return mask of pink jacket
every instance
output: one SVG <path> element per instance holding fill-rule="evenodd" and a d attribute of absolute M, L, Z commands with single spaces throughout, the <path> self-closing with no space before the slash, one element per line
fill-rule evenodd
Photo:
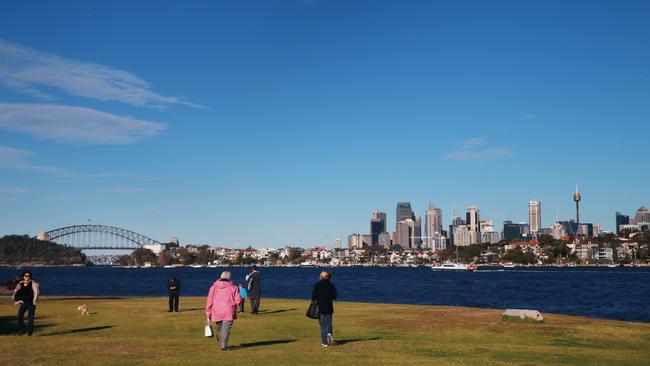
<path fill-rule="evenodd" d="M 239 292 L 239 288 L 229 281 L 225 281 L 217 280 L 211 287 L 209 291 L 205 311 L 208 319 L 213 322 L 216 322 L 224 320 L 234 320 L 236 317 L 236 307 L 239 306 L 242 300 Z"/>

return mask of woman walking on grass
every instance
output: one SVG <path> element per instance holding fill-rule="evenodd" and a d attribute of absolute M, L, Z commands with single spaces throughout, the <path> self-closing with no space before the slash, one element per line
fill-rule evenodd
<path fill-rule="evenodd" d="M 326 347 L 331 345 L 334 343 L 333 336 L 333 303 L 337 296 L 336 290 L 334 284 L 330 282 L 331 274 L 324 270 L 320 275 L 320 282 L 315 284 L 312 293 L 312 301 L 316 301 L 318 305 L 320 326 L 322 346 Z"/>
<path fill-rule="evenodd" d="M 39 287 L 38 283 L 32 280 L 31 276 L 32 276 L 31 272 L 27 271 L 22 273 L 22 281 L 19 282 L 15 288 L 12 296 L 16 305 L 20 304 L 17 316 L 19 336 L 25 333 L 25 329 L 24 318 L 25 312 L 28 312 L 28 320 L 27 335 L 30 336 L 33 334 L 35 312 L 39 294 Z"/>
<path fill-rule="evenodd" d="M 215 281 L 209 291 L 205 311 L 208 322 L 216 323 L 217 327 L 215 334 L 221 350 L 226 350 L 231 328 L 236 317 L 236 310 L 242 301 L 238 287 L 231 282 L 231 273 L 225 270 L 221 275 L 219 280 Z"/>

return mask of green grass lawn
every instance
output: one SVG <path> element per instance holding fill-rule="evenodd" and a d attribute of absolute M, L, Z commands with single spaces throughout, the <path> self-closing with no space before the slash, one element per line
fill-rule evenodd
<path fill-rule="evenodd" d="M 166 298 L 43 298 L 37 308 L 36 330 L 32 337 L 16 335 L 16 308 L 8 297 L 0 297 L 0 365 L 309 365 L 412 365 L 650 365 L 650 324 L 603 320 L 547 314 L 543 323 L 502 320 L 500 310 L 431 306 L 395 305 L 335 302 L 334 334 L 337 345 L 327 348 L 320 346 L 318 321 L 305 318 L 307 301 L 263 298 L 260 315 L 242 314 L 236 322 L 231 333 L 230 350 L 220 352 L 214 338 L 204 338 L 204 297 L 181 297 L 182 313 L 167 313 Z M 82 317 L 76 309 L 81 304 L 87 304 L 91 316 Z"/>

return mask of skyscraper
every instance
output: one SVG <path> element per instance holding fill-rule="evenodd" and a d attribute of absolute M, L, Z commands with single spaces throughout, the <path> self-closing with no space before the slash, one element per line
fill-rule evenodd
<path fill-rule="evenodd" d="M 372 213 L 372 217 L 370 221 L 371 244 L 374 246 L 379 244 L 379 234 L 386 232 L 386 213 L 377 211 Z"/>
<path fill-rule="evenodd" d="M 399 202 L 397 203 L 396 212 L 396 224 L 404 220 L 409 219 L 414 220 L 414 214 L 411 208 L 411 206 L 410 202 Z"/>
<path fill-rule="evenodd" d="M 478 243 L 480 242 L 480 230 L 479 211 L 476 206 L 469 206 L 466 210 L 466 224 L 469 231 L 470 239 L 471 244 Z"/>
<path fill-rule="evenodd" d="M 434 233 L 438 233 L 442 235 L 442 211 L 440 208 L 436 208 L 433 204 L 430 203 L 428 208 L 425 212 L 425 239 L 427 249 L 434 249 L 433 242 Z"/>
<path fill-rule="evenodd" d="M 541 205 L 540 201 L 536 200 L 531 200 L 528 204 L 528 216 L 530 228 L 531 232 L 536 233 L 541 230 Z"/>
<path fill-rule="evenodd" d="M 646 208 L 642 206 L 637 211 L 635 215 L 635 224 L 639 224 L 643 222 L 650 222 L 650 213 L 647 208 Z"/>
<path fill-rule="evenodd" d="M 400 245 L 404 249 L 412 249 L 411 245 L 413 233 L 414 221 L 409 218 L 401 221 L 397 223 L 395 239 L 397 240 L 394 244 Z"/>
<path fill-rule="evenodd" d="M 616 212 L 616 234 L 619 235 L 620 235 L 620 226 L 623 225 L 628 225 L 630 221 L 628 215 L 624 215 L 619 212 Z"/>
<path fill-rule="evenodd" d="M 413 249 L 420 248 L 422 243 L 421 237 L 422 232 L 421 227 L 421 218 L 419 214 L 415 214 L 413 233 L 411 246 Z"/>

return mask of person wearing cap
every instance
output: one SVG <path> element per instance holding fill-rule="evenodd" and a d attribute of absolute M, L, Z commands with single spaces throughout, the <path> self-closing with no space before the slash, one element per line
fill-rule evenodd
<path fill-rule="evenodd" d="M 231 273 L 228 271 L 223 271 L 220 277 L 210 288 L 206 304 L 205 311 L 208 322 L 216 323 L 216 335 L 219 346 L 222 350 L 227 350 L 228 340 L 232 326 L 236 317 L 236 310 L 242 301 L 238 287 L 231 282 Z"/>
<path fill-rule="evenodd" d="M 330 282 L 331 274 L 324 270 L 320 275 L 320 282 L 316 283 L 313 288 L 311 299 L 317 302 L 318 306 L 322 346 L 327 347 L 334 344 L 333 335 L 333 301 L 338 296 L 334 284 Z"/>

